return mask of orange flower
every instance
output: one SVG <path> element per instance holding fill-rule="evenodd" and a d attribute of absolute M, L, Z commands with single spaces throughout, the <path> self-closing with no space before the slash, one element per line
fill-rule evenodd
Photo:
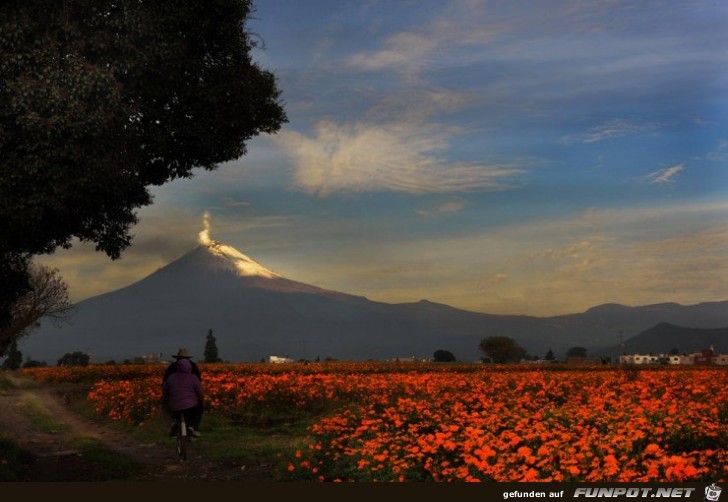
<path fill-rule="evenodd" d="M 215 365 L 204 366 L 208 412 L 237 419 L 264 410 L 290 412 L 291 408 L 313 417 L 325 409 L 327 413 L 310 426 L 309 448 L 280 459 L 283 466 L 316 480 L 372 480 L 431 479 L 435 481 L 517 481 L 521 480 L 640 481 L 695 481 L 706 478 L 726 478 L 728 457 L 720 447 L 701 448 L 701 444 L 719 445 L 722 437 L 719 403 L 728 401 L 728 367 L 644 368 L 636 377 L 615 366 L 583 368 L 461 365 L 444 367 L 436 364 L 394 365 L 374 362 L 279 365 L 261 364 Z M 89 382 L 88 401 L 98 413 L 112 419 L 145 425 L 158 411 L 162 366 L 118 365 L 111 367 L 93 366 L 81 368 L 52 367 L 21 370 L 21 375 L 42 382 Z M 640 454 L 635 451 L 638 444 L 647 444 Z M 310 469 L 296 469 L 290 461 Z"/>

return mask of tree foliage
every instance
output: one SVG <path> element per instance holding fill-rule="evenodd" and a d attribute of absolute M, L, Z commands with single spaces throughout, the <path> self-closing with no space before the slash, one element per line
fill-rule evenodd
<path fill-rule="evenodd" d="M 526 351 L 512 338 L 503 336 L 491 336 L 481 340 L 479 347 L 482 352 L 492 359 L 493 362 L 498 363 L 518 362 L 526 355 Z"/>
<path fill-rule="evenodd" d="M 256 41 L 244 26 L 252 11 L 252 0 L 176 0 L 143 2 L 134 0 L 6 0 L 0 7 L 0 238 L 0 329 L 9 321 L 9 308 L 29 287 L 26 269 L 30 256 L 70 247 L 73 238 L 93 243 L 114 260 L 131 244 L 130 228 L 138 221 L 134 210 L 152 203 L 149 187 L 192 176 L 193 168 L 213 169 L 220 163 L 238 158 L 246 153 L 246 141 L 262 133 L 274 133 L 287 121 L 274 75 L 260 68 L 250 57 Z"/>
<path fill-rule="evenodd" d="M 90 357 L 88 354 L 78 351 L 69 353 L 65 353 L 58 361 L 58 366 L 88 366 L 90 362 Z"/>
<path fill-rule="evenodd" d="M 30 279 L 29 275 L 30 257 L 30 253 L 22 253 L 10 252 L 3 249 L 2 234 L 0 234 L 0 286 L 0 328 L 0 332 L 8 328 L 11 323 L 13 305 L 25 294 L 30 290 Z M 2 345 L 0 342 L 0 356 L 2 353 Z M 2 198 L 0 199 L 0 208 L 3 204 Z"/>
<path fill-rule="evenodd" d="M 32 359 L 28 356 L 22 366 L 23 369 L 28 368 L 42 367 L 46 367 L 49 365 L 44 361 L 40 361 L 34 360 Z"/>
<path fill-rule="evenodd" d="M 20 368 L 23 362 L 22 353 L 18 350 L 17 345 L 17 341 L 14 340 L 10 345 L 7 351 L 6 357 L 2 365 L 2 369 L 11 370 L 16 370 Z"/>
<path fill-rule="evenodd" d="M 209 328 L 206 338 L 206 342 L 203 355 L 205 363 L 217 363 L 222 361 L 218 356 L 218 349 L 216 343 L 216 339 L 213 334 L 213 330 Z"/>
<path fill-rule="evenodd" d="M 29 266 L 30 282 L 30 290 L 10 306 L 10 319 L 4 328 L 0 328 L 0 357 L 10 345 L 23 336 L 30 334 L 33 330 L 40 326 L 41 319 L 45 319 L 57 325 L 68 320 L 74 311 L 74 306 L 70 303 L 67 283 L 59 274 L 58 269 L 52 268 L 32 262 Z"/>
<path fill-rule="evenodd" d="M 573 346 L 575 347 L 571 347 L 567 350 L 566 357 L 568 358 L 572 357 L 577 358 L 583 358 L 587 356 L 587 349 L 583 347 L 577 346 Z"/>
<path fill-rule="evenodd" d="M 455 362 L 456 359 L 453 353 L 447 350 L 439 349 L 434 352 L 433 357 L 434 362 Z"/>

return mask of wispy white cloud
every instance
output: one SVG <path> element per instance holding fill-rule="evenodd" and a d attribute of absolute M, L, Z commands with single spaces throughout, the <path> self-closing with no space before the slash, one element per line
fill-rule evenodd
<path fill-rule="evenodd" d="M 498 23 L 488 22 L 487 10 L 478 2 L 452 2 L 441 15 L 436 17 L 426 25 L 396 33 L 386 38 L 379 50 L 358 52 L 348 57 L 347 64 L 352 68 L 369 71 L 392 70 L 409 84 L 421 81 L 421 73 L 436 61 L 441 60 L 445 54 L 452 58 L 453 52 L 463 47 L 479 46 L 483 47 L 513 29 L 506 23 Z"/>
<path fill-rule="evenodd" d="M 724 254 L 728 251 L 728 226 L 716 225 L 706 229 L 677 233 L 677 234 L 650 241 L 641 242 L 637 247 L 640 253 L 645 256 L 672 254 L 679 254 L 684 256 L 696 254 L 697 253 Z"/>
<path fill-rule="evenodd" d="M 516 290 L 505 289 L 487 301 L 492 302 L 499 295 L 503 297 L 502 305 L 510 304 L 515 312 L 524 311 L 530 302 L 532 311 L 545 313 L 566 305 L 586 307 L 606 302 L 615 302 L 631 305 L 642 305 L 664 301 L 689 302 L 723 300 L 728 282 L 728 267 L 725 263 L 726 251 L 725 240 L 720 245 L 720 238 L 725 239 L 725 230 L 718 228 L 699 234 L 679 235 L 669 239 L 648 240 L 638 243 L 617 235 L 597 243 L 591 242 L 589 246 L 582 246 L 582 241 L 557 250 L 548 261 L 541 262 L 525 275 L 523 270 L 514 270 Z M 542 280 L 528 280 L 537 276 Z"/>
<path fill-rule="evenodd" d="M 378 51 L 366 53 L 362 52 L 355 54 L 348 59 L 349 65 L 358 69 L 371 70 L 395 69 L 400 75 L 408 80 L 415 80 L 426 63 L 426 56 L 438 46 L 439 41 L 432 37 L 428 37 L 423 33 L 403 32 L 392 36 L 385 44 L 386 48 Z"/>
<path fill-rule="evenodd" d="M 462 211 L 465 206 L 466 206 L 466 202 L 462 200 L 458 200 L 454 201 L 450 201 L 440 204 L 437 208 L 438 213 L 454 213 Z"/>
<path fill-rule="evenodd" d="M 417 214 L 424 216 L 429 216 L 438 214 L 459 213 L 468 205 L 468 201 L 458 198 L 438 204 L 431 208 L 416 210 Z"/>
<path fill-rule="evenodd" d="M 583 139 L 583 143 L 592 143 L 623 136 L 642 133 L 656 130 L 661 125 L 654 123 L 639 123 L 630 121 L 626 119 L 615 118 L 589 129 Z"/>
<path fill-rule="evenodd" d="M 728 200 L 718 202 L 702 202 L 688 203 L 677 205 L 663 205 L 648 207 L 619 209 L 605 208 L 589 208 L 572 222 L 579 227 L 598 228 L 608 228 L 629 227 L 631 223 L 640 221 L 644 222 L 667 221 L 683 217 L 694 223 L 705 219 L 705 215 L 711 215 L 718 220 L 728 217 Z"/>
<path fill-rule="evenodd" d="M 525 171 L 524 166 L 513 163 L 489 163 L 449 161 L 437 154 L 449 148 L 452 132 L 434 125 L 403 122 L 339 124 L 325 119 L 318 124 L 313 138 L 294 131 L 285 131 L 276 137 L 276 141 L 286 150 L 293 160 L 297 185 L 307 192 L 324 197 L 336 192 L 393 191 L 417 194 L 503 190 L 511 187 L 513 178 Z"/>
<path fill-rule="evenodd" d="M 693 124 L 701 126 L 714 126 L 719 124 L 715 121 L 709 120 L 701 117 L 697 117 L 692 120 Z"/>
<path fill-rule="evenodd" d="M 629 305 L 642 305 L 664 301 L 689 302 L 724 300 L 728 280 L 728 228 L 724 223 L 728 210 L 728 203 L 668 205 L 658 207 L 609 210 L 592 210 L 584 217 L 534 221 L 528 223 L 460 237 L 435 238 L 377 247 L 384 261 L 406 261 L 417 248 L 417 260 L 441 265 L 445 274 L 423 271 L 419 279 L 404 286 L 394 269 L 386 281 L 377 282 L 372 276 L 362 277 L 350 286 L 372 298 L 387 301 L 415 301 L 421 297 L 469 309 L 490 312 L 541 315 L 576 312 L 604 302 L 617 302 Z"/>
<path fill-rule="evenodd" d="M 407 87 L 398 92 L 385 96 L 371 107 L 366 116 L 371 120 L 379 122 L 425 122 L 437 116 L 455 113 L 467 108 L 480 99 L 478 95 L 470 91 L 457 91 L 432 87 L 428 89 L 418 89 Z"/>
<path fill-rule="evenodd" d="M 500 283 L 507 282 L 509 278 L 509 275 L 505 273 L 497 273 L 490 277 L 490 278 L 489 282 L 494 283 Z"/>
<path fill-rule="evenodd" d="M 669 183 L 674 182 L 673 178 L 684 169 L 685 165 L 684 162 L 680 164 L 658 170 L 648 174 L 646 177 L 652 183 L 660 184 L 665 183 Z"/>
<path fill-rule="evenodd" d="M 225 197 L 227 198 L 224 198 L 223 202 L 226 207 L 232 208 L 249 207 L 250 203 L 246 201 L 242 200 L 237 200 L 233 198 L 229 197 Z"/>
<path fill-rule="evenodd" d="M 715 149 L 707 154 L 706 159 L 713 161 L 723 161 L 728 159 L 728 139 L 721 139 Z"/>

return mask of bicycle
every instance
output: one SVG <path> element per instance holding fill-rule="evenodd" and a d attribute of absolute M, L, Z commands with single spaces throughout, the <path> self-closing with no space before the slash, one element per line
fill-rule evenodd
<path fill-rule="evenodd" d="M 191 437 L 188 434 L 188 429 L 184 412 L 177 412 L 175 415 L 176 443 L 177 452 L 181 460 L 186 461 L 187 459 L 187 447 Z"/>

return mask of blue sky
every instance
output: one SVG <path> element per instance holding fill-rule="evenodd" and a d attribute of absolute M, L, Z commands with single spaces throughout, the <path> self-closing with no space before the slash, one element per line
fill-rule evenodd
<path fill-rule="evenodd" d="M 254 138 L 245 157 L 154 190 L 155 204 L 140 211 L 133 246 L 115 263 L 84 244 L 40 259 L 59 268 L 68 281 L 75 301 L 133 283 L 192 248 L 206 211 L 210 213 L 211 235 L 289 278 L 386 302 L 438 301 L 469 310 L 507 314 L 550 315 L 577 312 L 604 302 L 640 305 L 670 301 L 686 304 L 728 299 L 728 15 L 725 2 L 683 1 L 322 1 L 262 0 L 248 27 L 261 38 L 254 59 L 277 75 L 289 121 L 277 135 Z"/>

